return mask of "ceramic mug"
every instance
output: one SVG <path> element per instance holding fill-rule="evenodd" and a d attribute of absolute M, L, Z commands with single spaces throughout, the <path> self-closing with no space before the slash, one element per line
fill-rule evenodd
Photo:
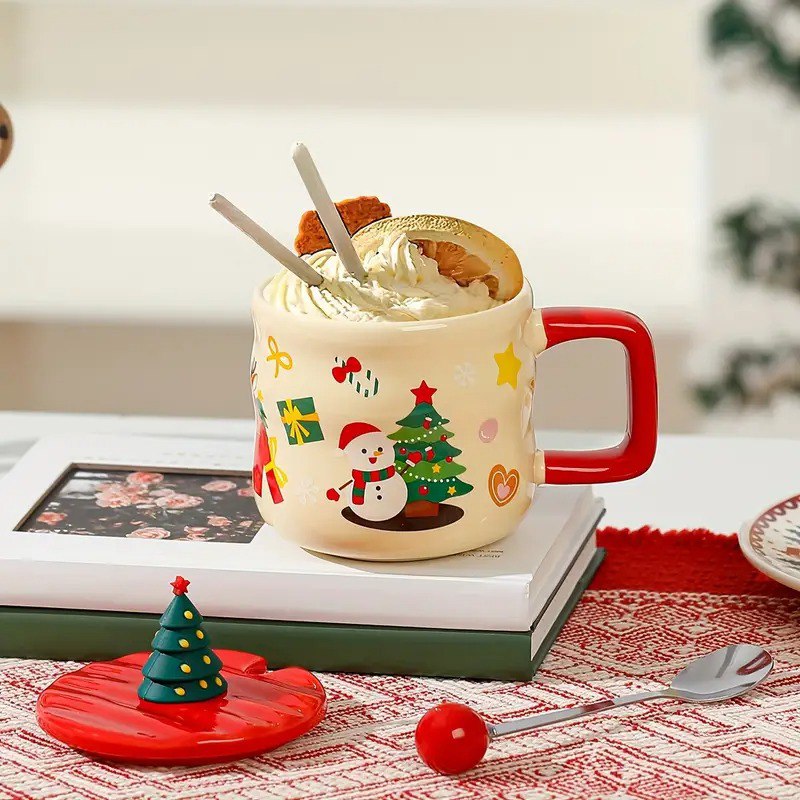
<path fill-rule="evenodd" d="M 260 513 L 280 534 L 311 550 L 350 558 L 372 560 L 410 560 L 449 555 L 489 544 L 513 532 L 530 505 L 536 484 L 599 483 L 631 479 L 647 471 L 654 457 L 657 431 L 656 370 L 651 336 L 641 319 L 624 311 L 596 308 L 534 308 L 531 288 L 527 282 L 519 294 L 502 305 L 473 314 L 431 321 L 367 322 L 321 319 L 272 307 L 263 298 L 263 285 L 256 291 L 252 307 L 255 335 L 250 374 L 257 420 L 254 488 Z M 620 444 L 610 449 L 572 452 L 536 450 L 532 418 L 536 356 L 562 342 L 589 338 L 614 339 L 623 345 L 628 359 L 628 431 Z"/>

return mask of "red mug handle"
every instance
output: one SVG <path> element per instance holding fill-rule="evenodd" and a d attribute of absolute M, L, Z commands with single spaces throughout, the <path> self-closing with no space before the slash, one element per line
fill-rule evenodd
<path fill-rule="evenodd" d="M 605 449 L 582 451 L 545 450 L 537 452 L 537 483 L 558 484 L 591 484 L 627 480 L 643 474 L 652 463 L 656 451 L 658 407 L 655 356 L 651 335 L 643 321 L 633 314 L 621 310 L 603 308 L 555 307 L 541 310 L 541 333 L 547 342 L 538 348 L 540 352 L 568 341 L 596 338 L 610 339 L 621 343 L 626 352 L 628 393 L 628 420 L 626 433 L 618 445 Z"/>

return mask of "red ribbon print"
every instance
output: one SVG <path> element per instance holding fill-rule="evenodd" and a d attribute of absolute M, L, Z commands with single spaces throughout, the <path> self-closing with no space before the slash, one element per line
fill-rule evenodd
<path fill-rule="evenodd" d="M 359 360 L 354 357 L 349 357 L 344 364 L 340 366 L 336 366 L 332 368 L 332 375 L 337 383 L 342 383 L 346 380 L 349 373 L 356 373 L 361 371 L 362 366 Z"/>

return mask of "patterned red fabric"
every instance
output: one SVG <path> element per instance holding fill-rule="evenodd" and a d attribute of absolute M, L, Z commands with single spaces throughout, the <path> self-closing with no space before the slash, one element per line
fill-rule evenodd
<path fill-rule="evenodd" d="M 661 532 L 645 527 L 633 531 L 607 528 L 599 532 L 598 541 L 610 554 L 599 571 L 592 585 L 592 589 L 643 589 L 666 592 L 696 592 L 784 597 L 797 597 L 795 591 L 776 582 L 756 570 L 742 555 L 735 535 L 721 535 L 703 529 Z"/>
<path fill-rule="evenodd" d="M 310 798 L 314 800 L 517 798 L 536 800 L 751 800 L 800 797 L 800 596 L 761 579 L 741 556 L 734 540 L 705 532 L 606 531 L 599 538 L 608 551 L 606 562 L 562 632 L 535 681 L 524 684 L 346 675 L 321 675 L 329 695 L 329 716 L 309 735 L 272 753 L 232 764 L 186 768 L 140 768 L 94 762 L 51 739 L 39 729 L 33 716 L 37 694 L 70 665 L 38 661 L 0 660 L 0 798 L 123 800 L 161 798 L 168 800 L 261 800 L 265 798 Z M 524 716 L 548 709 L 657 687 L 694 657 L 727 644 L 744 641 L 765 645 L 776 658 L 776 670 L 762 688 L 723 704 L 693 705 L 667 700 L 631 706 L 564 725 L 493 742 L 483 764 L 467 776 L 449 778 L 432 773 L 417 759 L 412 738 L 417 719 L 431 706 L 446 699 L 469 704 L 491 721 Z"/>

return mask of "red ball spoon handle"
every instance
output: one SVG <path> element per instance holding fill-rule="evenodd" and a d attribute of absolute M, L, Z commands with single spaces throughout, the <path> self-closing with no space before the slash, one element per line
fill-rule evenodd
<path fill-rule="evenodd" d="M 721 648 L 693 661 L 676 675 L 669 687 L 591 703 L 567 709 L 559 709 L 520 719 L 491 725 L 486 723 L 479 714 L 466 706 L 454 703 L 443 703 L 427 712 L 419 722 L 416 732 L 416 744 L 421 759 L 435 771 L 445 774 L 458 774 L 478 765 L 492 739 L 574 720 L 587 715 L 635 703 L 664 698 L 674 698 L 690 702 L 715 702 L 739 696 L 761 683 L 772 671 L 774 663 L 770 654 L 757 645 L 737 644 Z"/>
<path fill-rule="evenodd" d="M 419 722 L 416 730 L 415 741 L 419 755 L 426 764 L 436 771 L 445 774 L 459 774 L 473 768 L 479 764 L 492 740 L 500 737 L 577 719 L 583 716 L 639 702 L 673 696 L 667 688 L 657 691 L 634 694 L 625 697 L 598 701 L 580 706 L 546 712 L 533 716 L 492 725 L 485 722 L 479 714 L 467 706 L 456 703 L 443 703 L 428 711 Z"/>

